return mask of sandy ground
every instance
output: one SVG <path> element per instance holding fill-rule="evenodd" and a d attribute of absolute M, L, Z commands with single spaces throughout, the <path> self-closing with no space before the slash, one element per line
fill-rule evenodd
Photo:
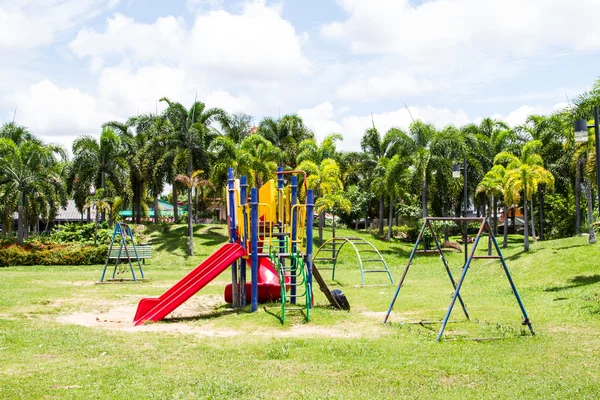
<path fill-rule="evenodd" d="M 208 319 L 204 321 L 195 319 L 193 324 L 184 319 L 188 318 L 192 319 L 215 312 L 222 303 L 222 295 L 212 295 L 208 296 L 196 295 L 181 306 L 166 318 L 164 322 L 145 324 L 137 327 L 133 326 L 133 317 L 138 305 L 118 305 L 98 304 L 98 311 L 73 313 L 60 315 L 56 320 L 61 323 L 73 324 L 100 329 L 112 330 L 126 332 L 155 332 L 173 334 L 189 334 L 201 337 L 228 337 L 240 335 L 266 336 L 277 337 L 322 337 L 345 338 L 372 337 L 381 336 L 380 329 L 358 329 L 350 324 L 340 324 L 330 327 L 326 327 L 303 323 L 287 327 L 260 327 L 250 330 L 241 330 L 223 327 L 218 327 Z"/>

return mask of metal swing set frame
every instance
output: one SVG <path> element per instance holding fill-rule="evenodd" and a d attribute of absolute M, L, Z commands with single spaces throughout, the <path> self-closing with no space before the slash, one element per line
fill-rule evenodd
<path fill-rule="evenodd" d="M 429 228 L 445 269 L 454 289 L 451 301 L 443 321 L 437 337 L 438 343 L 441 339 L 457 299 L 468 321 L 470 318 L 465 305 L 461 296 L 460 291 L 472 261 L 476 259 L 499 259 L 503 269 L 522 313 L 523 318 L 522 325 L 527 325 L 532 335 L 535 335 L 534 330 L 510 273 L 507 265 L 488 220 L 483 217 L 427 217 L 424 221 L 416 242 L 412 250 L 407 264 L 404 270 L 383 322 L 387 323 L 414 257 L 417 251 L 418 246 L 422 239 L 426 228 Z M 449 221 L 466 224 L 470 222 L 480 222 L 480 226 L 469 255 L 466 260 L 458 283 L 457 284 L 451 272 L 447 261 L 442 251 L 440 243 L 434 231 L 432 224 L 433 221 Z M 498 255 L 474 255 L 484 230 L 487 230 L 497 254 Z M 465 252 L 468 247 L 468 241 L 465 241 Z"/>

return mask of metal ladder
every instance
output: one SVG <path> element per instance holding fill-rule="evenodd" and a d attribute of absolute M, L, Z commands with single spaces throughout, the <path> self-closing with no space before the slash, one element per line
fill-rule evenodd
<path fill-rule="evenodd" d="M 320 270 L 332 270 L 332 280 L 335 280 L 335 272 L 339 253 L 345 244 L 350 244 L 355 251 L 358 259 L 361 273 L 361 284 L 365 286 L 365 273 L 387 273 L 392 285 L 394 282 L 391 273 L 387 264 L 379 252 L 372 243 L 361 237 L 344 237 L 340 238 L 332 238 L 323 243 L 314 255 L 313 262 L 318 265 Z M 321 264 L 332 264 L 332 267 L 325 267 Z M 326 256 L 318 257 L 322 251 Z"/>
<path fill-rule="evenodd" d="M 310 322 L 310 310 L 312 302 L 312 288 L 308 281 L 305 257 L 299 252 L 285 254 L 277 253 L 273 248 L 269 254 L 269 258 L 279 273 L 281 296 L 281 323 L 285 324 L 286 313 L 290 311 L 303 311 L 306 322 Z M 296 289 L 293 295 L 287 293 L 287 286 L 290 286 L 294 280 Z M 283 258 L 290 258 L 291 262 L 289 267 L 282 262 Z M 304 306 L 298 306 L 300 299 L 306 300 Z M 290 283 L 287 283 L 288 279 Z"/>

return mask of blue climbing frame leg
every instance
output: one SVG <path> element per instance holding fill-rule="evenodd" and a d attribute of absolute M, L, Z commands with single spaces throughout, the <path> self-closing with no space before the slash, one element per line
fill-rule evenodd
<path fill-rule="evenodd" d="M 439 253 L 440 253 L 440 257 L 443 263 L 448 276 L 452 284 L 454 290 L 456 290 L 456 283 L 453 277 L 451 272 L 447 261 L 442 251 L 441 246 L 432 226 L 430 221 L 427 221 L 427 223 Z M 459 293 L 458 298 L 466 318 L 469 320 L 470 318 L 465 305 Z"/>
<path fill-rule="evenodd" d="M 251 306 L 252 312 L 257 311 L 258 305 L 258 281 L 257 283 L 258 275 L 258 197 L 256 188 L 251 188 L 251 216 L 250 220 L 251 224 L 251 281 Z"/>
<path fill-rule="evenodd" d="M 423 234 L 427 224 L 423 224 L 418 236 L 415 244 L 412 250 L 407 264 L 404 270 L 400 280 L 387 312 L 383 322 L 384 324 L 387 323 L 388 319 L 393 308 L 396 300 L 399 294 L 401 287 L 402 287 L 408 271 L 414 257 L 417 248 L 421 240 Z"/>
<path fill-rule="evenodd" d="M 495 237 L 495 235 L 491 234 L 492 230 L 488 220 L 486 222 L 488 231 L 490 232 L 490 236 L 492 237 L 492 241 L 497 252 L 500 257 L 501 264 L 504 271 L 511 286 L 513 292 L 517 301 L 522 312 L 523 318 L 522 324 L 527 325 L 532 335 L 536 335 L 534 329 L 523 304 L 513 280 L 509 271 L 502 253 Z"/>
<path fill-rule="evenodd" d="M 466 262 L 461 276 L 455 291 L 453 295 L 448 309 L 441 326 L 437 339 L 438 343 L 440 341 L 450 316 L 454 305 L 458 296 L 460 295 L 460 291 L 476 249 L 478 245 L 479 241 L 485 225 L 485 221 L 483 221 L 480 227 L 474 243 L 472 247 L 471 252 Z"/>

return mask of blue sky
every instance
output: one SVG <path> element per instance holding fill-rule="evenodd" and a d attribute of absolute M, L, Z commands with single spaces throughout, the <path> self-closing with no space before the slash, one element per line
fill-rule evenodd
<path fill-rule="evenodd" d="M 25 125 L 45 140 L 70 146 L 74 138 L 83 134 L 99 135 L 101 123 L 107 120 L 122 120 L 138 112 L 153 112 L 164 107 L 156 102 L 162 95 L 189 105 L 196 95 L 209 105 L 253 115 L 257 124 L 262 117 L 298 112 L 319 138 L 336 131 L 344 135 L 343 149 L 358 149 L 361 134 L 371 123 L 371 116 L 382 131 L 394 125 L 405 129 L 412 120 L 404 105 L 408 105 L 412 116 L 443 126 L 447 124 L 461 125 L 488 116 L 503 119 L 516 126 L 530 113 L 551 113 L 591 86 L 600 74 L 600 40 L 594 16 L 600 15 L 600 0 L 418 0 L 187 0 L 173 1 L 151 0 L 0 0 L 0 122 L 11 121 L 16 107 L 16 122 Z"/>

